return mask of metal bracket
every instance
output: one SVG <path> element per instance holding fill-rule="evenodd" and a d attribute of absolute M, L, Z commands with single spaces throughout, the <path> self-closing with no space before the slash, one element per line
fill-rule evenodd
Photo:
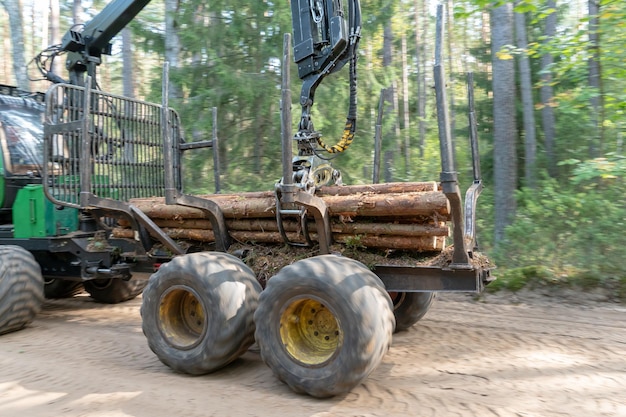
<path fill-rule="evenodd" d="M 438 291 L 475 292 L 481 292 L 485 285 L 491 281 L 489 269 L 465 269 L 430 267 L 420 266 L 411 267 L 386 265 L 376 265 L 373 271 L 380 277 L 384 284 L 387 291 L 422 292 Z"/>
<path fill-rule="evenodd" d="M 166 192 L 166 204 L 180 205 L 199 209 L 206 213 L 209 217 L 215 238 L 216 249 L 223 252 L 227 251 L 230 245 L 230 239 L 223 212 L 217 203 L 212 200 L 198 197 L 177 192 L 174 193 Z"/>
<path fill-rule="evenodd" d="M 166 61 L 163 70 L 162 103 L 162 133 L 164 146 L 165 174 L 165 203 L 169 205 L 180 205 L 190 207 L 197 208 L 205 212 L 209 217 L 215 237 L 215 241 L 216 249 L 224 252 L 230 247 L 230 240 L 223 212 L 217 203 L 212 200 L 198 197 L 182 193 L 179 189 L 175 179 L 174 164 L 175 159 L 174 150 L 176 146 L 180 152 L 180 144 L 173 140 L 170 129 L 170 116 L 168 99 L 169 91 L 169 65 Z M 214 110 L 214 123 L 215 121 L 215 108 Z"/>
<path fill-rule="evenodd" d="M 284 241 L 291 246 L 308 247 L 314 246 L 308 228 L 308 223 L 306 213 L 306 209 L 284 209 L 281 202 L 282 192 L 280 185 L 278 185 L 275 190 L 276 204 L 276 217 L 278 229 Z M 302 233 L 305 240 L 305 243 L 294 242 L 290 240 L 286 233 L 283 222 L 285 215 L 289 215 L 298 216 L 302 230 Z"/>

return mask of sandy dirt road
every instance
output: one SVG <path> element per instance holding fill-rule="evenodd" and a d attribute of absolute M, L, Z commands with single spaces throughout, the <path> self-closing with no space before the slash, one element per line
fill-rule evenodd
<path fill-rule="evenodd" d="M 468 296 L 441 296 L 424 319 L 408 331 L 395 335 L 392 347 L 382 363 L 363 384 L 344 396 L 321 400 L 295 394 L 274 378 L 257 353 L 249 352 L 228 367 L 212 375 L 194 377 L 173 373 L 152 354 L 141 331 L 140 298 L 120 305 L 101 305 L 84 296 L 47 302 L 42 312 L 29 328 L 0 337 L 0 417 L 76 416 L 105 417 L 285 416 L 517 416 L 626 416 L 626 308 L 615 305 L 561 305 L 555 301 L 535 301 L 518 305 L 474 302 Z"/>

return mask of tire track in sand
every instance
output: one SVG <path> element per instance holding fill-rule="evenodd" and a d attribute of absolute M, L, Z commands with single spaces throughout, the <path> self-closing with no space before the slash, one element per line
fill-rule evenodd
<path fill-rule="evenodd" d="M 395 335 L 393 345 L 381 364 L 362 384 L 346 395 L 325 400 L 318 400 L 294 394 L 274 377 L 255 352 L 249 352 L 229 366 L 211 375 L 192 377 L 175 373 L 160 362 L 149 349 L 141 331 L 140 299 L 117 305 L 98 304 L 81 295 L 72 299 L 47 302 L 43 311 L 29 329 L 0 337 L 0 413 L 3 417 L 24 416 L 148 416 L 152 417 L 187 416 L 248 416 L 273 417 L 302 416 L 319 417 L 342 416 L 582 416 L 626 416 L 626 364 L 626 331 L 623 311 L 612 309 L 539 304 L 531 305 L 482 304 L 463 299 L 439 297 L 432 309 L 420 323 L 407 331 Z"/>

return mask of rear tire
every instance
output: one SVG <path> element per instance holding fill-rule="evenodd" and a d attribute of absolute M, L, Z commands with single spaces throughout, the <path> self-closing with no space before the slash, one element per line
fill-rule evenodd
<path fill-rule="evenodd" d="M 394 315 L 396 319 L 396 327 L 395 331 L 397 332 L 406 330 L 422 319 L 429 309 L 435 297 L 435 292 L 395 292 L 390 294 L 394 307 Z"/>
<path fill-rule="evenodd" d="M 348 392 L 366 378 L 381 362 L 391 343 L 393 329 L 395 325 L 391 301 L 380 279 L 363 264 L 352 259 L 331 255 L 321 255 L 296 262 L 284 268 L 276 275 L 268 280 L 266 288 L 260 296 L 259 305 L 254 317 L 256 324 L 256 338 L 263 361 L 270 367 L 275 375 L 297 393 L 305 393 L 315 397 L 328 397 Z"/>
<path fill-rule="evenodd" d="M 40 267 L 31 253 L 18 246 L 7 245 L 0 247 L 0 334 L 8 333 L 19 330 L 30 324 L 41 309 L 44 299 L 44 285 Z"/>
<path fill-rule="evenodd" d="M 197 375 L 216 371 L 241 356 L 254 343 L 254 329 L 253 314 L 258 304 L 259 293 L 263 290 L 251 269 L 239 259 L 229 254 L 218 252 L 203 252 L 180 256 L 165 264 L 151 277 L 143 295 L 141 310 L 142 326 L 150 348 L 164 364 L 177 371 Z"/>
<path fill-rule="evenodd" d="M 98 279 L 86 281 L 83 283 L 85 289 L 93 299 L 99 302 L 109 304 L 115 304 L 133 299 L 141 294 L 147 284 L 147 280 L 131 278 L 128 282 L 121 279 Z"/>
<path fill-rule="evenodd" d="M 44 278 L 44 292 L 45 298 L 49 299 L 53 299 L 68 298 L 73 296 L 83 291 L 83 286 L 81 281 L 66 280 L 57 278 Z"/>

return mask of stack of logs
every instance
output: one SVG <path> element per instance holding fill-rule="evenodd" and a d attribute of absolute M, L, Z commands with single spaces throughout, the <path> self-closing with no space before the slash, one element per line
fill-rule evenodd
<path fill-rule="evenodd" d="M 442 251 L 445 246 L 445 239 L 449 232 L 446 222 L 450 219 L 449 203 L 436 182 L 413 182 L 347 186 L 326 186 L 316 191 L 315 195 L 323 200 L 328 208 L 331 221 L 332 242 L 361 247 L 421 251 Z M 218 204 L 224 214 L 228 231 L 233 240 L 242 243 L 282 243 L 283 239 L 277 227 L 275 194 L 269 191 L 234 194 L 219 194 L 204 196 Z M 199 209 L 175 205 L 166 205 L 163 198 L 142 198 L 129 201 L 146 214 L 173 239 L 206 242 L 214 242 L 214 236 L 208 215 Z M 293 216 L 283 218 L 284 228 L 291 242 L 304 242 L 300 220 Z M 114 237 L 132 237 L 133 233 L 128 224 L 120 222 L 120 226 L 114 230 Z M 312 240 L 317 240 L 315 221 L 310 215 L 307 224 Z"/>

